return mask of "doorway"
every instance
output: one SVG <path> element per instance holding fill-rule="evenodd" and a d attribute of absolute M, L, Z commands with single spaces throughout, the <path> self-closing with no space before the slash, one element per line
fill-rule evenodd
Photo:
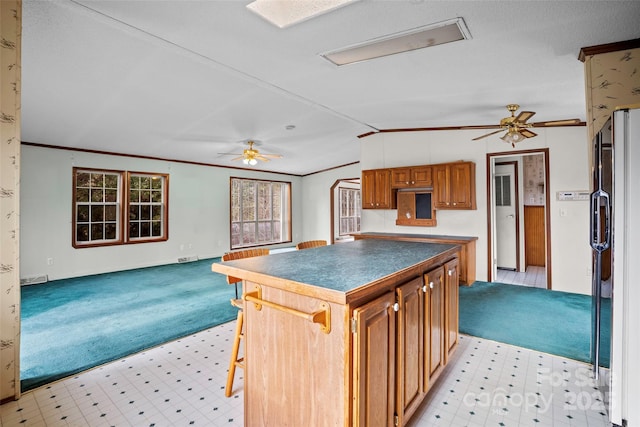
<path fill-rule="evenodd" d="M 496 264 L 498 270 L 518 271 L 520 252 L 519 242 L 520 238 L 519 229 L 519 208 L 518 173 L 518 161 L 510 161 L 508 162 L 496 162 L 495 167 L 494 181 L 495 203 L 494 207 L 496 222 Z"/>
<path fill-rule="evenodd" d="M 549 211 L 550 202 L 549 187 L 549 158 L 548 149 L 528 150 L 487 154 L 487 180 L 488 232 L 488 280 L 506 283 L 551 289 L 551 251 Z"/>
<path fill-rule="evenodd" d="M 345 178 L 337 180 L 331 187 L 330 192 L 331 226 L 331 244 L 346 242 L 354 239 L 351 233 L 360 232 L 361 205 L 360 178 Z"/>

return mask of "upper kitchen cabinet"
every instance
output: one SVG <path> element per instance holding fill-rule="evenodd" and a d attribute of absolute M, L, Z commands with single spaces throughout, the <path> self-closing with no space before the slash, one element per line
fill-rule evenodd
<path fill-rule="evenodd" d="M 388 169 L 377 169 L 373 170 L 364 170 L 362 173 L 362 180 L 361 184 L 362 194 L 362 209 L 394 209 L 396 206 L 396 201 L 391 188 L 391 171 Z"/>
<path fill-rule="evenodd" d="M 460 162 L 433 165 L 435 204 L 436 209 L 476 209 L 475 167 L 475 163 L 471 162 L 459 161 Z"/>
<path fill-rule="evenodd" d="M 418 166 L 398 168 L 391 168 L 391 188 L 419 188 L 430 187 L 433 185 L 432 170 L 431 166 L 426 165 L 424 166 Z"/>

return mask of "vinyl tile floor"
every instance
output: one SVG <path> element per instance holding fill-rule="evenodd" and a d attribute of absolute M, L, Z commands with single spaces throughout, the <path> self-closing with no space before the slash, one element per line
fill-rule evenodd
<path fill-rule="evenodd" d="M 494 282 L 542 288 L 547 289 L 546 276 L 546 271 L 545 267 L 530 266 L 526 268 L 526 272 L 517 272 L 509 270 L 497 269 L 497 276 Z"/>
<path fill-rule="evenodd" d="M 75 426 L 79 427 L 126 426 L 243 426 L 243 370 L 237 370 L 233 397 L 224 398 L 228 361 L 235 325 L 233 321 L 96 368 L 25 393 L 20 399 L 0 405 L 0 423 L 2 427 L 25 426 Z M 458 349 L 423 403 L 410 422 L 409 426 L 558 426 L 602 427 L 609 425 L 602 393 L 590 379 L 588 365 L 578 362 L 487 340 L 461 335 Z"/>

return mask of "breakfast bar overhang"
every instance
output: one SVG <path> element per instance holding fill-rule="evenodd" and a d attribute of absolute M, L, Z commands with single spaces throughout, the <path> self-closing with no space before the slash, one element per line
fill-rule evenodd
<path fill-rule="evenodd" d="M 441 372 L 458 343 L 458 261 L 460 245 L 371 239 L 212 264 L 213 271 L 243 279 L 245 376 L 244 383 L 245 425 L 324 425 L 328 426 L 405 425 Z"/>

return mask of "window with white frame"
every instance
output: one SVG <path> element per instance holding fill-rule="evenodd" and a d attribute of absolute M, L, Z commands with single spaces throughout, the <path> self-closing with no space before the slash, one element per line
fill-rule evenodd
<path fill-rule="evenodd" d="M 511 177 L 508 175 L 496 175 L 494 180 L 495 184 L 495 190 L 496 206 L 511 206 Z"/>
<path fill-rule="evenodd" d="M 168 175 L 137 172 L 73 168 L 73 196 L 74 204 L 72 245 L 77 248 L 168 240 Z"/>
<path fill-rule="evenodd" d="M 359 232 L 360 230 L 361 209 L 360 190 L 352 188 L 341 188 L 339 190 L 339 235 L 342 236 L 348 235 L 355 232 Z"/>
<path fill-rule="evenodd" d="M 286 242 L 291 242 L 291 184 L 287 182 L 272 181 L 238 178 L 231 178 L 231 249 Z"/>

